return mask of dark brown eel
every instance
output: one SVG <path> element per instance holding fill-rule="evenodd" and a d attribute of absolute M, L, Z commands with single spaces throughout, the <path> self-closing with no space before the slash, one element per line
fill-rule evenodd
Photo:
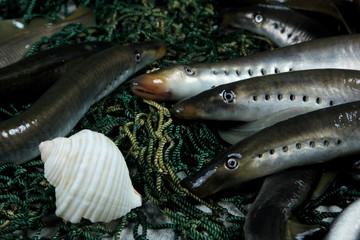
<path fill-rule="evenodd" d="M 301 207 L 303 207 L 310 198 L 311 194 L 319 180 L 321 171 L 311 168 L 295 168 L 293 169 L 289 169 L 283 172 L 267 177 L 264 182 L 254 202 L 251 206 L 246 216 L 244 229 L 245 235 L 245 239 L 250 240 L 261 240 L 265 239 L 270 240 L 274 240 L 293 239 L 291 234 L 295 234 L 290 231 L 288 224 L 291 219 Z"/>
<path fill-rule="evenodd" d="M 28 57 L 22 59 L 12 64 L 2 68 L 0 68 L 0 103 L 28 103 L 34 101 L 60 77 L 66 72 L 87 58 L 91 55 L 115 45 L 115 43 L 107 42 L 86 42 L 84 43 L 66 45 L 45 50 Z"/>
<path fill-rule="evenodd" d="M 166 50 L 165 44 L 161 39 L 148 42 L 135 44 L 118 45 L 105 50 L 93 55 L 64 75 L 47 91 L 26 111 L 10 119 L 0 122 L 0 164 L 8 163 L 19 164 L 29 161 L 39 155 L 38 145 L 43 141 L 67 135 L 75 126 L 80 119 L 93 104 L 112 91 L 133 74 L 141 69 L 146 65 L 162 57 Z"/>
<path fill-rule="evenodd" d="M 39 38 L 46 36 L 50 36 L 55 33 L 59 31 L 67 25 L 71 23 L 80 23 L 84 26 L 95 24 L 94 14 L 90 9 L 86 7 L 80 6 L 76 11 L 67 17 L 63 20 L 58 22 L 46 24 L 37 28 L 32 29 L 23 31 L 0 40 L 0 68 L 11 64 L 17 61 L 23 57 L 29 49 L 32 44 L 41 39 Z"/>

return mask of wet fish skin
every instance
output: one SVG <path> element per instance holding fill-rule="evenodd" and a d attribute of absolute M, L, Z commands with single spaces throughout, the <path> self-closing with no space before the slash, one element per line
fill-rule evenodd
<path fill-rule="evenodd" d="M 42 51 L 31 56 L 22 59 L 14 63 L 0 69 L 0 101 L 3 103 L 26 103 L 35 101 L 44 92 L 60 77 L 66 72 L 87 58 L 91 55 L 115 45 L 115 43 L 109 42 L 85 42 L 85 43 L 66 45 L 57 47 Z"/>
<path fill-rule="evenodd" d="M 234 187 L 260 177 L 266 176 L 279 171 L 293 167 L 312 164 L 321 163 L 360 153 L 360 149 L 358 145 L 360 133 L 360 101 L 356 101 L 314 111 L 291 118 L 273 125 L 260 131 L 249 137 L 233 145 L 221 153 L 200 170 L 184 179 L 182 184 L 192 192 L 200 197 L 206 197 L 224 189 Z"/>
<path fill-rule="evenodd" d="M 251 55 L 242 57 L 235 59 L 211 63 L 203 63 L 184 65 L 175 65 L 171 67 L 161 69 L 148 74 L 141 75 L 131 81 L 133 93 L 147 99 L 158 101 L 178 101 L 190 97 L 215 86 L 258 76 L 268 75 L 283 72 L 325 68 L 336 68 L 356 70 L 360 70 L 360 34 L 352 34 L 318 39 L 258 53 Z"/>
<path fill-rule="evenodd" d="M 343 20 L 333 0 L 316 0 L 310 1 L 305 4 L 303 0 L 230 0 L 222 2 L 225 7 L 229 7 L 233 8 L 248 5 L 258 4 L 265 5 L 269 5 L 286 7 L 294 9 L 303 10 L 316 13 L 320 13 L 331 16 L 340 20 Z"/>
<path fill-rule="evenodd" d="M 288 8 L 280 7 L 271 7 L 264 5 L 256 5 L 254 6 L 250 6 L 234 9 L 227 9 L 223 11 L 223 20 L 220 29 L 241 29 L 248 30 L 268 38 L 278 46 L 281 47 L 319 38 L 333 35 L 329 29 L 325 26 L 313 19 Z"/>
<path fill-rule="evenodd" d="M 46 24 L 38 28 L 34 28 L 29 30 L 19 32 L 19 33 L 8 37 L 4 39 L 0 40 L 0 68 L 11 64 L 15 62 L 24 57 L 30 46 L 44 36 L 50 36 L 56 32 L 60 31 L 63 28 L 68 24 L 76 22 L 80 23 L 84 26 L 90 25 L 95 23 L 94 13 L 89 8 L 81 6 L 72 14 L 63 20 L 59 22 L 52 24 L 53 23 Z"/>
<path fill-rule="evenodd" d="M 293 216 L 310 198 L 311 194 L 319 180 L 321 173 L 318 169 L 306 168 L 296 168 L 294 169 L 289 169 L 283 172 L 269 176 L 265 180 L 254 202 L 251 206 L 246 216 L 244 230 L 246 240 L 263 240 L 261 239 L 275 240 L 292 239 L 288 227 L 288 222 Z"/>
<path fill-rule="evenodd" d="M 275 113 L 292 108 L 307 108 L 310 110 L 314 110 L 348 102 L 360 100 L 360 71 L 355 70 L 337 69 L 314 69 L 276 74 L 238 81 L 221 85 L 184 100 L 177 102 L 170 110 L 175 117 L 186 119 L 220 120 L 235 121 L 253 121 L 269 117 Z"/>
<path fill-rule="evenodd" d="M 231 124 L 227 122 L 227 124 L 221 125 L 217 124 L 217 129 L 220 137 L 225 141 L 231 144 L 235 144 L 240 141 L 248 137 L 265 128 L 273 125 L 276 123 L 298 115 L 317 110 L 318 109 L 306 107 L 305 108 L 301 107 L 296 107 L 277 112 L 265 118 L 249 122 L 233 122 L 236 124 Z"/>
<path fill-rule="evenodd" d="M 344 240 L 358 240 L 360 237 L 360 223 L 359 219 L 360 205 L 360 198 L 354 201 L 344 209 L 342 211 L 334 220 L 331 225 L 328 234 L 324 238 L 324 240 L 337 240 L 339 239 Z"/>
<path fill-rule="evenodd" d="M 93 55 L 64 75 L 32 105 L 29 109 L 18 115 L 10 119 L 0 122 L 0 164 L 10 163 L 17 164 L 21 164 L 34 158 L 39 155 L 38 145 L 43 141 L 67 135 L 91 106 L 116 88 L 130 76 L 148 64 L 162 57 L 165 53 L 165 44 L 161 39 L 148 42 L 133 44 L 117 45 Z"/>

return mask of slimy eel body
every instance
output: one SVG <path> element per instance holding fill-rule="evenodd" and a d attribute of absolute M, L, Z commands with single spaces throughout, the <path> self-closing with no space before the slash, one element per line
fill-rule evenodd
<path fill-rule="evenodd" d="M 225 120 L 240 121 L 252 121 L 266 118 L 278 112 L 293 108 L 298 108 L 314 110 L 348 102 L 360 100 L 360 71 L 339 69 L 316 69 L 276 74 L 239 81 L 221 85 L 184 100 L 176 103 L 170 111 L 177 117 L 187 119 Z"/>
<path fill-rule="evenodd" d="M 360 101 L 356 101 L 314 111 L 294 117 L 278 123 L 262 130 L 230 147 L 221 153 L 198 172 L 191 176 L 185 177 L 183 184 L 191 191 L 200 197 L 205 197 L 224 189 L 234 187 L 251 180 L 271 174 L 292 167 L 327 162 L 339 158 L 360 153 L 360 148 L 358 144 L 360 140 Z"/>
<path fill-rule="evenodd" d="M 66 72 L 93 54 L 115 45 L 114 43 L 108 42 L 88 42 L 78 44 L 66 45 L 45 50 L 28 57 L 22 59 L 12 64 L 2 68 L 0 68 L 0 101 L 3 103 L 9 102 L 13 103 L 18 102 L 30 102 L 35 100 L 59 78 Z"/>
<path fill-rule="evenodd" d="M 158 70 L 151 73 L 142 75 L 132 80 L 132 91 L 141 97 L 148 99 L 160 101 L 163 100 L 171 100 L 175 101 L 190 97 L 195 95 L 214 86 L 254 77 L 273 74 L 283 72 L 296 71 L 310 69 L 330 68 L 360 70 L 360 34 L 348 35 L 324 38 L 305 42 L 254 54 L 236 59 L 212 63 L 204 63 L 184 65 L 178 65 Z"/>
<path fill-rule="evenodd" d="M 288 226 L 289 221 L 298 210 L 306 203 L 319 180 L 320 174 L 319 170 L 308 168 L 297 168 L 287 170 L 278 174 L 273 175 L 266 178 L 254 202 L 251 206 L 246 216 L 244 230 L 246 240 L 276 240 L 293 239 Z"/>
<path fill-rule="evenodd" d="M 48 90 L 26 111 L 10 119 L 0 122 L 0 164 L 10 163 L 19 164 L 30 160 L 39 154 L 38 146 L 40 142 L 58 137 L 67 135 L 89 108 L 94 103 L 111 92 L 130 76 L 148 64 L 158 59 L 164 55 L 165 51 L 165 45 L 163 41 L 157 40 L 151 42 L 135 44 L 130 44 L 119 46 L 115 46 L 93 55 L 64 75 Z"/>
<path fill-rule="evenodd" d="M 262 5 L 264 6 L 256 5 L 258 6 L 248 6 L 235 9 L 227 9 L 223 14 L 223 21 L 220 28 L 241 29 L 245 29 L 264 36 L 268 38 L 280 47 L 286 46 L 322 37 L 330 36 L 331 35 L 330 31 L 326 29 L 326 27 L 313 19 L 288 8 Z"/>
<path fill-rule="evenodd" d="M 4 67 L 17 61 L 22 58 L 29 49 L 31 45 L 37 41 L 39 41 L 41 37 L 46 36 L 50 36 L 63 28 L 68 24 L 76 22 L 83 24 L 84 26 L 94 24 L 95 22 L 95 18 L 93 12 L 89 8 L 81 6 L 72 14 L 63 20 L 53 23 L 45 24 L 41 26 L 27 30 L 23 31 L 0 40 L 0 67 Z"/>

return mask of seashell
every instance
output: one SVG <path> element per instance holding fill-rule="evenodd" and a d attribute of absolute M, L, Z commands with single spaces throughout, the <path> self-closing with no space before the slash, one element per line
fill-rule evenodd
<path fill-rule="evenodd" d="M 109 222 L 124 215 L 134 208 L 141 206 L 142 202 L 141 197 L 133 187 L 131 181 L 126 163 L 122 154 L 116 145 L 108 138 L 102 134 L 88 130 L 83 130 L 68 138 L 61 137 L 48 141 L 42 142 L 39 146 L 41 157 L 44 162 L 45 178 L 55 187 L 56 203 L 56 215 L 64 219 L 73 223 L 79 223 L 82 217 L 88 219 L 93 222 Z"/>

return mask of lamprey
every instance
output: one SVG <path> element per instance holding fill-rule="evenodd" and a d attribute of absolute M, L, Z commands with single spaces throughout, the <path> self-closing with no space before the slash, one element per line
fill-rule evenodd
<path fill-rule="evenodd" d="M 187 119 L 225 120 L 248 121 L 252 121 L 268 117 L 277 112 L 292 108 L 298 108 L 319 109 L 343 103 L 360 100 L 360 71 L 339 69 L 316 69 L 276 74 L 239 81 L 221 85 L 179 102 L 174 105 L 171 111 L 176 117 Z"/>
<path fill-rule="evenodd" d="M 233 8 L 223 11 L 223 20 L 220 29 L 236 30 L 243 29 L 262 35 L 268 38 L 276 44 L 281 47 L 290 45 L 332 35 L 332 32 L 327 27 L 313 19 L 288 8 L 280 7 L 267 7 L 258 5 L 256 6 L 250 6 L 233 9 Z"/>
<path fill-rule="evenodd" d="M 356 101 L 322 109 L 306 113 L 283 121 L 264 129 L 233 145 L 221 153 L 199 171 L 189 176 L 183 180 L 184 186 L 200 197 L 205 197 L 227 188 L 235 187 L 254 179 L 261 177 L 286 169 L 297 166 L 327 162 L 333 160 L 360 153 L 360 148 L 358 144 L 360 140 L 360 101 Z"/>
<path fill-rule="evenodd" d="M 155 71 L 151 73 L 142 75 L 132 80 L 132 91 L 137 95 L 144 98 L 157 101 L 170 100 L 176 101 L 193 96 L 212 87 L 248 78 L 284 72 L 296 71 L 309 69 L 334 68 L 360 70 L 360 34 L 331 37 L 318 39 L 258 53 L 236 59 L 229 60 L 211 63 L 203 63 L 184 65 L 177 65 Z"/>
<path fill-rule="evenodd" d="M 13 103 L 18 102 L 32 102 L 38 98 L 44 92 L 59 78 L 66 72 L 93 54 L 115 45 L 115 43 L 107 42 L 87 42 L 78 44 L 66 45 L 45 50 L 20 60 L 12 64 L 2 68 L 0 68 L 0 101 L 3 103 L 9 102 Z"/>
<path fill-rule="evenodd" d="M 82 24 L 85 26 L 95 24 L 95 19 L 94 14 L 90 9 L 86 7 L 80 6 L 76 11 L 63 20 L 52 23 L 47 24 L 34 28 L 20 32 L 0 40 L 0 67 L 4 67 L 17 61 L 22 58 L 29 49 L 30 46 L 44 36 L 50 36 L 55 33 L 59 31 L 67 25 L 71 23 L 77 22 Z"/>
<path fill-rule="evenodd" d="M 287 170 L 283 172 L 267 177 L 264 182 L 254 202 L 251 206 L 246 216 L 244 230 L 246 240 L 275 240 L 296 239 L 295 237 L 298 233 L 302 233 L 306 227 L 309 231 L 312 227 L 314 231 L 319 230 L 319 227 L 313 226 L 307 226 L 302 229 L 291 227 L 292 222 L 295 227 L 293 216 L 307 203 L 321 175 L 321 171 L 316 169 L 308 168 L 297 168 Z M 302 226 L 298 222 L 298 226 Z"/>
<path fill-rule="evenodd" d="M 55 82 L 29 109 L 18 115 L 10 119 L 0 122 L 0 160 L 1 164 L 10 163 L 19 164 L 31 160 L 39 154 L 38 144 L 43 141 L 67 135 L 89 108 L 93 104 L 108 94 L 116 88 L 130 76 L 141 69 L 146 65 L 162 57 L 165 52 L 165 44 L 161 39 L 148 42 L 135 44 L 118 45 L 107 49 L 91 56 L 68 72 Z"/>

